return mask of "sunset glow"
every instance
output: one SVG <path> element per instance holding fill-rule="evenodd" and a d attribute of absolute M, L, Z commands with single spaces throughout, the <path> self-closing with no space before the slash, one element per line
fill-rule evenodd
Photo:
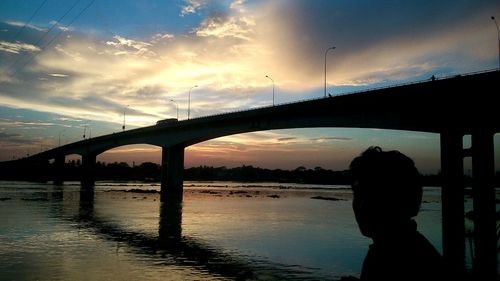
<path fill-rule="evenodd" d="M 333 45 L 337 48 L 328 54 L 327 92 L 333 95 L 364 89 L 463 73 L 496 68 L 498 59 L 496 31 L 490 20 L 491 15 L 499 16 L 500 6 L 498 1 L 448 1 L 395 4 L 391 1 L 364 2 L 340 1 L 187 0 L 165 1 L 82 1 L 63 18 L 57 21 L 73 4 L 66 1 L 25 1 L 3 0 L 0 4 L 0 161 L 21 157 L 82 139 L 85 131 L 88 138 L 120 131 L 125 118 L 126 129 L 152 125 L 165 118 L 187 119 L 188 93 L 191 88 L 190 114 L 192 118 L 225 112 L 272 105 L 272 86 L 265 76 L 270 75 L 275 81 L 277 104 L 323 96 L 324 51 Z M 237 135 L 214 140 L 187 148 L 185 165 L 231 166 L 252 165 L 273 168 L 293 168 L 303 165 L 345 170 L 351 158 L 369 145 L 376 145 L 405 150 L 424 171 L 435 172 L 439 169 L 439 135 L 421 133 L 381 131 L 361 129 L 330 129 L 285 130 Z M 159 162 L 161 155 L 160 148 L 140 145 L 113 149 L 99 156 L 100 161 Z M 40 13 L 33 14 L 41 4 Z"/>

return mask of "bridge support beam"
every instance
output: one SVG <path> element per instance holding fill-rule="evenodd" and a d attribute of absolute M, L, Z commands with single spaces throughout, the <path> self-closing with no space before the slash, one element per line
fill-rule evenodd
<path fill-rule="evenodd" d="M 81 184 L 82 188 L 92 188 L 95 184 L 95 175 L 96 155 L 94 154 L 86 154 L 82 155 L 82 167 Z"/>
<path fill-rule="evenodd" d="M 62 185 L 64 180 L 63 175 L 64 177 L 65 161 L 65 156 L 63 155 L 59 155 L 55 157 L 54 162 L 54 178 L 53 178 L 55 186 L 56 185 Z"/>
<path fill-rule="evenodd" d="M 183 194 L 183 184 L 184 162 L 184 146 L 180 145 L 169 147 L 164 147 L 162 150 L 162 169 L 161 192 L 161 202 L 182 202 Z"/>
<path fill-rule="evenodd" d="M 441 161 L 442 185 L 442 228 L 443 257 L 446 270 L 451 275 L 450 279 L 461 278 L 465 272 L 465 232 L 464 209 L 464 194 L 463 171 L 463 134 L 456 132 L 443 132 L 440 137 L 441 145 Z"/>
<path fill-rule="evenodd" d="M 472 137 L 472 155 L 473 177 L 473 194 L 475 249 L 476 259 L 474 264 L 477 280 L 497 280 L 497 248 L 496 225 L 496 209 L 494 179 L 494 154 L 493 133 L 487 132 L 473 132 Z"/>

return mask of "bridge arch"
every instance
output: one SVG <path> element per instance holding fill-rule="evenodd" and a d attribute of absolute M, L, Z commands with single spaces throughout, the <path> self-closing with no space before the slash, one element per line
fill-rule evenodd
<path fill-rule="evenodd" d="M 126 162 L 133 165 L 134 162 L 152 162 L 161 163 L 161 151 L 162 147 L 155 145 L 140 143 L 136 144 L 128 144 L 115 147 L 107 150 L 97 155 L 96 160 L 102 162 L 110 163 L 119 162 Z"/>
<path fill-rule="evenodd" d="M 285 169 L 294 169 L 300 166 L 313 167 L 321 166 L 326 168 L 341 169 L 347 169 L 352 157 L 370 146 L 376 145 L 386 149 L 398 149 L 413 157 L 416 161 L 423 168 L 422 173 L 427 174 L 439 170 L 439 135 L 435 133 L 397 130 L 335 127 L 314 128 L 285 129 L 236 134 L 197 143 L 186 148 L 186 166 L 192 166 L 194 162 L 217 166 L 257 165 L 262 162 L 264 167 L 278 166 Z M 239 152 L 243 153 L 248 149 L 253 151 L 235 159 Z M 433 155 L 430 157 L 418 157 L 421 155 Z"/>

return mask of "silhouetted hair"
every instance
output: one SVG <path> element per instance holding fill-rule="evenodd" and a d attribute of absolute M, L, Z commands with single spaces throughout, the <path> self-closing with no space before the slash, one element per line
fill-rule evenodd
<path fill-rule="evenodd" d="M 422 186 L 420 180 L 420 175 L 414 164 L 413 160 L 398 151 L 384 151 L 379 147 L 370 147 L 351 162 L 350 168 L 352 179 L 354 196 L 358 195 L 368 199 L 376 204 L 378 209 L 391 209 L 395 216 L 414 217 L 418 213 L 422 198 Z"/>

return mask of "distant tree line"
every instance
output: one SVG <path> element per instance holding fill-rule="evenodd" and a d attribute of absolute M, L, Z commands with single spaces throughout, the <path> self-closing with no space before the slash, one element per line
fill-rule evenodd
<path fill-rule="evenodd" d="M 345 185 L 350 184 L 349 170 L 335 171 L 316 167 L 311 169 L 301 166 L 293 170 L 273 169 L 268 169 L 244 165 L 233 168 L 201 166 L 184 169 L 184 180 L 223 181 L 234 181 L 257 182 L 267 181 L 272 182 L 286 182 L 316 184 L 334 184 Z M 125 162 L 117 162 L 111 163 L 97 162 L 94 170 L 96 180 L 135 181 L 142 181 L 159 182 L 161 178 L 161 166 L 155 163 L 145 162 L 139 165 L 130 165 Z M 50 181 L 56 177 L 56 170 L 53 163 L 37 164 L 0 167 L 0 180 Z M 64 164 L 63 172 L 57 175 L 64 181 L 73 181 L 80 180 L 82 172 L 81 160 L 72 160 Z M 441 186 L 441 174 L 435 175 L 422 175 L 422 183 L 426 186 Z M 473 180 L 468 176 L 464 176 L 465 186 L 470 186 Z M 495 184 L 500 187 L 500 171 L 495 174 Z"/>
<path fill-rule="evenodd" d="M 289 182 L 300 183 L 323 184 L 349 184 L 349 175 L 348 171 L 337 171 L 327 170 L 320 167 L 317 167 L 313 169 L 308 169 L 302 166 L 292 170 L 272 169 L 274 170 L 244 165 L 244 166 L 232 168 L 220 167 L 214 167 L 202 166 L 189 168 L 185 170 L 185 179 L 190 180 L 219 180 L 242 181 L 256 181 Z"/>

